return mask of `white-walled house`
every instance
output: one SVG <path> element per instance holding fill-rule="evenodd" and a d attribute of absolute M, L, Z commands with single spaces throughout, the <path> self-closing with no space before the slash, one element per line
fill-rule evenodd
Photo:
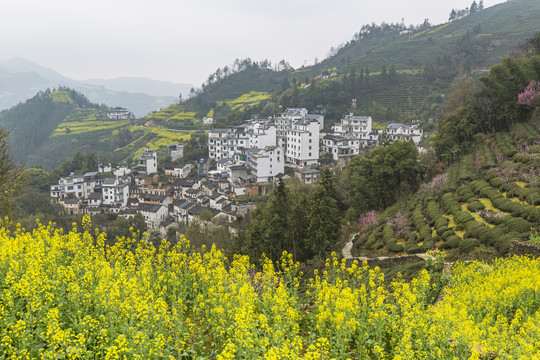
<path fill-rule="evenodd" d="M 120 107 L 115 107 L 115 108 L 107 112 L 107 118 L 113 120 L 121 120 L 128 119 L 129 117 L 129 112 L 127 109 Z"/>
<path fill-rule="evenodd" d="M 165 165 L 164 171 L 165 175 L 169 177 L 169 181 L 173 182 L 175 179 L 182 178 L 187 178 L 190 173 L 193 169 L 193 165 L 188 163 L 183 163 L 185 164 L 173 164 Z"/>
<path fill-rule="evenodd" d="M 310 184 L 314 184 L 318 183 L 319 174 L 320 174 L 319 170 L 315 169 L 304 168 L 300 168 L 295 170 L 295 176 L 297 177 L 305 183 Z"/>
<path fill-rule="evenodd" d="M 171 158 L 171 161 L 174 161 L 182 157 L 183 155 L 184 144 L 171 144 L 167 146 L 168 153 Z"/>
<path fill-rule="evenodd" d="M 328 134 L 323 137 L 322 143 L 322 151 L 332 155 L 332 159 L 335 161 L 341 161 L 345 163 L 349 162 L 354 156 L 360 154 L 360 141 L 357 137 L 353 136 L 347 136 Z"/>
<path fill-rule="evenodd" d="M 157 167 L 158 161 L 157 156 L 157 152 L 151 149 L 146 148 L 142 154 L 137 157 L 136 162 L 136 169 L 141 172 L 148 174 L 157 173 Z"/>
<path fill-rule="evenodd" d="M 102 203 L 105 205 L 118 205 L 122 207 L 126 207 L 129 196 L 129 184 L 126 182 L 122 182 L 115 178 L 108 178 L 103 181 L 102 188 Z"/>
<path fill-rule="evenodd" d="M 143 203 L 139 203 L 137 210 L 142 213 L 140 214 L 144 217 L 147 227 L 154 228 L 158 227 L 161 222 L 168 216 L 168 210 L 165 206 L 157 204 Z"/>
<path fill-rule="evenodd" d="M 75 198 L 85 198 L 87 195 L 86 187 L 86 183 L 83 176 L 79 176 L 73 174 L 68 177 L 60 178 L 58 184 L 51 185 L 50 190 L 50 197 L 56 200 Z"/>
<path fill-rule="evenodd" d="M 418 145 L 422 139 L 423 135 L 423 130 L 417 125 L 407 125 L 400 123 L 390 123 L 386 129 L 386 134 L 387 138 L 390 142 L 399 141 L 413 141 L 414 145 Z"/>
<path fill-rule="evenodd" d="M 287 162 L 295 164 L 299 166 L 306 166 L 315 165 L 318 163 L 319 155 L 319 133 L 320 129 L 318 121 L 314 120 L 298 120 L 293 125 L 292 129 L 287 132 L 286 149 L 286 153 L 285 153 Z"/>
<path fill-rule="evenodd" d="M 252 122 L 233 127 L 225 128 L 216 128 L 211 130 L 208 135 L 208 141 L 209 157 L 218 161 L 222 159 L 232 159 L 236 161 L 246 161 L 246 149 L 253 148 L 263 148 L 267 146 L 276 146 L 276 127 L 264 123 L 256 122 Z"/>
<path fill-rule="evenodd" d="M 356 116 L 351 113 L 340 120 L 341 122 L 331 127 L 335 135 L 350 136 L 355 136 L 361 139 L 366 137 L 372 130 L 372 125 L 373 119 L 369 116 Z"/>
<path fill-rule="evenodd" d="M 294 124 L 299 120 L 317 121 L 319 124 L 319 129 L 324 129 L 324 116 L 316 114 L 308 114 L 308 110 L 304 108 L 289 108 L 284 112 L 279 114 L 274 120 L 276 128 L 277 133 L 277 143 L 276 145 L 286 149 L 287 145 L 287 135 L 288 131 L 292 130 Z"/>
<path fill-rule="evenodd" d="M 256 182 L 271 182 L 275 176 L 281 173 L 284 173 L 284 151 L 281 147 L 269 146 L 257 152 L 252 152 L 248 153 L 247 165 L 251 173 L 257 178 Z"/>

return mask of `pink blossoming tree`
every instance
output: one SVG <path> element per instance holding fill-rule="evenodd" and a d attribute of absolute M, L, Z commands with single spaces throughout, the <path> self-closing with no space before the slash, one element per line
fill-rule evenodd
<path fill-rule="evenodd" d="M 540 81 L 532 80 L 529 84 L 524 90 L 524 91 L 518 94 L 518 104 L 526 106 L 530 108 L 535 108 L 539 104 L 540 100 Z"/>

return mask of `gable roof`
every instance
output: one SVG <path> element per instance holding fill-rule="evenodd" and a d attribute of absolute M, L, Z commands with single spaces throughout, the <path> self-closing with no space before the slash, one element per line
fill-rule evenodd
<path fill-rule="evenodd" d="M 157 204 L 143 203 L 139 203 L 138 208 L 139 211 L 143 211 L 147 212 L 156 213 L 163 208 L 165 208 L 165 206 Z"/>

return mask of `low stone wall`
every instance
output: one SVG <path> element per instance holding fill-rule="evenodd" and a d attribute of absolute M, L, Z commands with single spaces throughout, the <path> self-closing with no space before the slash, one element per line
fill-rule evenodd
<path fill-rule="evenodd" d="M 520 256 L 526 256 L 536 258 L 540 258 L 540 244 L 528 242 L 512 241 L 509 247 L 508 256 L 513 256 L 515 255 Z"/>
<path fill-rule="evenodd" d="M 351 265 L 356 259 L 360 265 L 365 261 L 367 262 L 368 266 L 373 267 L 377 266 L 380 268 L 388 268 L 416 262 L 425 260 L 424 258 L 415 254 L 407 255 L 392 257 L 386 257 L 366 258 L 362 257 L 352 258 L 346 258 L 347 265 Z"/>

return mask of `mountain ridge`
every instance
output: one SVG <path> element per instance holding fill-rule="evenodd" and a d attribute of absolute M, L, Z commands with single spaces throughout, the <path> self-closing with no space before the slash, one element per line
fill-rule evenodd
<path fill-rule="evenodd" d="M 13 106 L 30 98 L 40 91 L 60 86 L 67 86 L 83 93 L 93 102 L 105 104 L 112 107 L 120 106 L 128 109 L 138 116 L 142 116 L 167 106 L 178 100 L 180 92 L 187 94 L 192 85 L 188 84 L 178 84 L 144 78 L 137 78 L 125 77 L 124 79 L 130 82 L 135 91 L 129 92 L 129 86 L 118 87 L 119 91 L 102 86 L 68 78 L 54 70 L 22 57 L 15 57 L 8 59 L 0 60 L 0 110 L 8 109 Z M 157 95 L 155 90 L 153 95 L 141 91 L 145 86 L 156 89 L 161 88 L 165 89 L 168 94 Z M 101 82 L 114 84 L 116 79 L 96 80 L 96 84 Z M 142 85 L 138 85 L 139 79 L 144 79 Z"/>

